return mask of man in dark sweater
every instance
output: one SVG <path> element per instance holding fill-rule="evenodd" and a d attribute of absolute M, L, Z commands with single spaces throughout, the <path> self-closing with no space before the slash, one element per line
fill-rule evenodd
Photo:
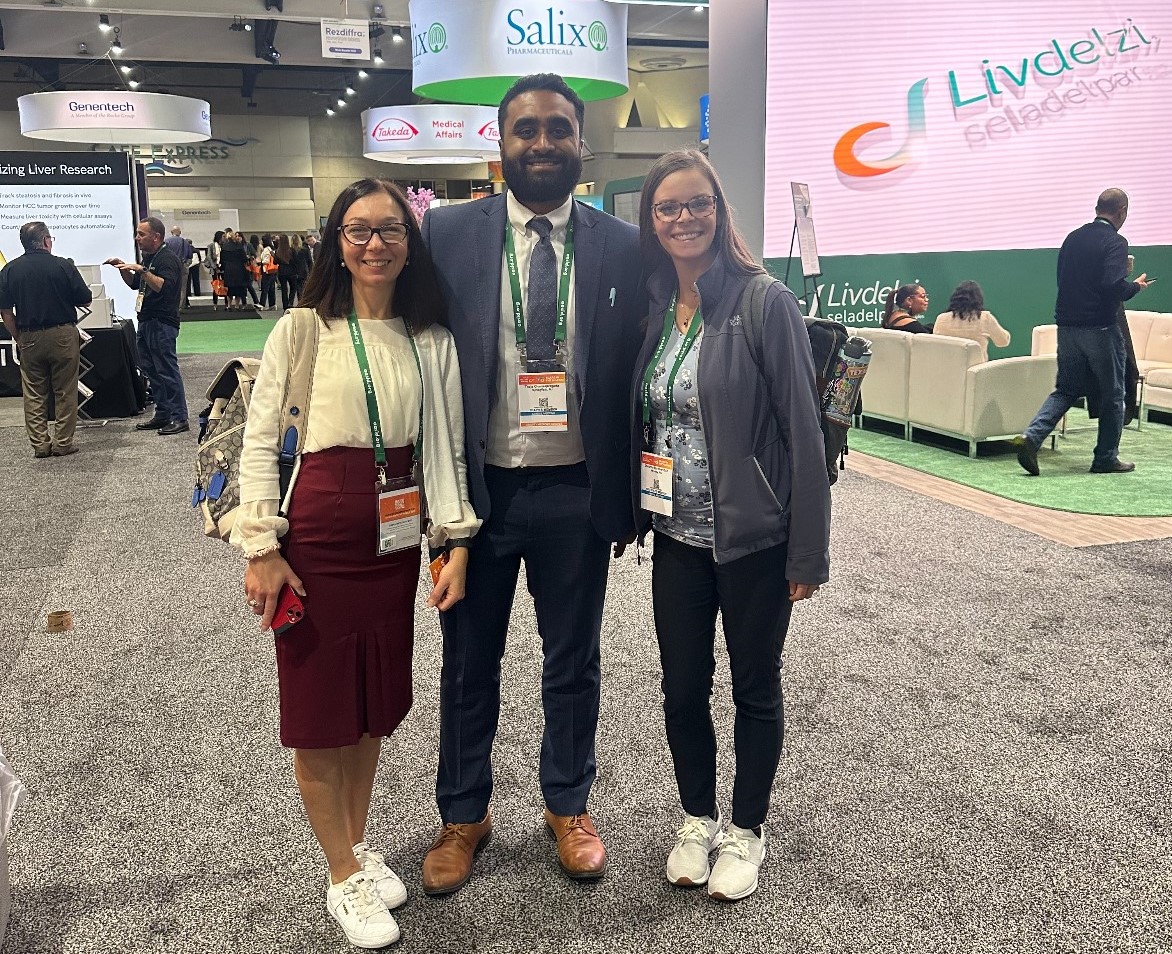
<path fill-rule="evenodd" d="M 80 357 L 80 340 L 76 325 L 78 319 L 77 308 L 91 303 L 92 293 L 72 261 L 52 255 L 53 239 L 44 222 L 34 221 L 23 224 L 19 234 L 25 253 L 0 270 L 0 312 L 5 326 L 17 344 L 20 358 L 26 429 L 36 457 L 67 456 L 78 451 L 73 441 L 78 415 L 78 388 Z M 55 436 L 48 428 L 47 404 L 51 393 L 54 401 Z"/>
<path fill-rule="evenodd" d="M 1097 394 L 1101 406 L 1097 437 L 1091 473 L 1125 473 L 1134 470 L 1134 463 L 1119 460 L 1118 451 L 1124 417 L 1125 343 L 1116 319 L 1119 306 L 1150 284 L 1145 273 L 1132 282 L 1127 279 L 1128 242 L 1118 232 L 1128 215 L 1128 197 L 1121 189 L 1108 189 L 1099 196 L 1094 220 L 1068 234 L 1059 252 L 1057 270 L 1058 289 L 1055 316 L 1058 328 L 1057 385 L 1023 435 L 1018 448 L 1018 461 L 1029 474 L 1038 476 L 1037 450 L 1078 398 Z"/>
<path fill-rule="evenodd" d="M 142 255 L 142 264 L 125 262 L 118 258 L 108 259 L 104 264 L 117 267 L 125 284 L 140 292 L 135 305 L 138 316 L 138 343 L 140 364 L 151 383 L 156 412 L 151 420 L 136 425 L 137 430 L 157 430 L 161 436 L 189 431 L 189 427 L 184 388 L 177 361 L 176 344 L 180 326 L 179 305 L 183 274 L 180 260 L 165 244 L 165 225 L 158 218 L 150 217 L 139 222 L 135 232 L 135 241 Z"/>

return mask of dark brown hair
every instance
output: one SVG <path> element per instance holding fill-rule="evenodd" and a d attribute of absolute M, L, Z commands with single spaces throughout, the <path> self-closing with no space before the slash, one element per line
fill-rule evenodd
<path fill-rule="evenodd" d="M 392 305 L 393 312 L 406 320 L 413 331 L 418 331 L 434 323 L 444 324 L 446 320 L 445 305 L 433 264 L 406 196 L 399 186 L 386 178 L 365 178 L 352 183 L 344 189 L 335 200 L 323 228 L 317 256 L 299 301 L 300 305 L 315 309 L 324 320 L 347 317 L 353 309 L 353 295 L 350 276 L 343 266 L 340 231 L 347 211 L 358 200 L 381 191 L 390 196 L 400 208 L 403 223 L 407 229 L 407 260 L 396 281 Z"/>
<path fill-rule="evenodd" d="M 960 283 L 952 293 L 949 303 L 949 310 L 956 318 L 968 320 L 979 319 L 984 308 L 983 292 L 980 285 L 974 281 L 965 281 Z"/>
<path fill-rule="evenodd" d="M 906 303 L 922 286 L 915 283 L 902 285 L 892 290 L 887 297 L 881 326 L 885 328 L 889 326 L 890 321 L 897 306 L 906 310 Z"/>
<path fill-rule="evenodd" d="M 652 205 L 655 192 L 666 178 L 674 173 L 687 170 L 697 170 L 709 180 L 717 200 L 716 214 L 716 227 L 713 245 L 722 254 L 727 266 L 735 272 L 748 275 L 765 273 L 765 269 L 753 257 L 736 227 L 719 178 L 708 159 L 697 150 L 688 149 L 666 153 L 656 160 L 644 180 L 640 203 L 639 223 L 641 252 L 645 271 L 650 274 L 672 261 L 660 243 L 655 231 Z"/>

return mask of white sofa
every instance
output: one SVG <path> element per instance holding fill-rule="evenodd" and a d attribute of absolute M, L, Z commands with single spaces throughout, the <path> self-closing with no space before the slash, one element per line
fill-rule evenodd
<path fill-rule="evenodd" d="M 1172 411 L 1172 313 L 1125 310 L 1140 372 L 1144 379 L 1143 400 L 1140 415 L 1144 419 L 1147 410 L 1153 407 L 1164 411 Z M 1057 325 L 1049 324 L 1033 328 L 1031 351 L 1033 355 L 1057 354 Z"/>
<path fill-rule="evenodd" d="M 975 457 L 979 442 L 1017 436 L 1024 430 L 1053 387 L 1056 371 L 1055 355 L 1019 357 L 985 361 L 982 347 L 967 339 L 868 328 L 861 333 L 872 341 L 873 356 L 863 386 L 863 417 L 904 423 L 906 439 L 918 428 L 968 441 L 970 457 Z"/>

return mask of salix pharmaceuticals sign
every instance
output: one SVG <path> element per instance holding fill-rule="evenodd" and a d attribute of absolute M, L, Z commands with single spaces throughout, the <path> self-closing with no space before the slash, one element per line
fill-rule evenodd
<path fill-rule="evenodd" d="M 516 78 L 535 73 L 558 73 L 585 101 L 616 97 L 627 91 L 626 6 L 599 0 L 565 0 L 553 3 L 526 3 L 515 0 L 410 0 L 414 92 L 427 98 L 458 103 L 496 105 Z"/>
<path fill-rule="evenodd" d="M 210 107 L 206 101 L 174 95 L 125 91 L 76 91 L 28 94 L 18 99 L 21 132 L 25 137 L 58 141 L 115 144 L 186 143 L 206 141 L 211 135 Z"/>

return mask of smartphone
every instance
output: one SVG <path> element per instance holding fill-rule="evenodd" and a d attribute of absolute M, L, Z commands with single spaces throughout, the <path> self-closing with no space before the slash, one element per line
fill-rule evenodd
<path fill-rule="evenodd" d="M 272 630 L 274 634 L 279 635 L 284 633 L 304 617 L 304 605 L 301 597 L 286 583 L 279 594 L 275 613 L 272 622 Z"/>
<path fill-rule="evenodd" d="M 440 573 L 448 561 L 448 553 L 442 550 L 429 565 L 429 569 L 433 585 L 433 589 L 438 584 Z"/>
<path fill-rule="evenodd" d="M 1144 280 L 1149 284 L 1153 283 L 1157 281 L 1158 281 L 1158 277 L 1149 277 Z"/>

